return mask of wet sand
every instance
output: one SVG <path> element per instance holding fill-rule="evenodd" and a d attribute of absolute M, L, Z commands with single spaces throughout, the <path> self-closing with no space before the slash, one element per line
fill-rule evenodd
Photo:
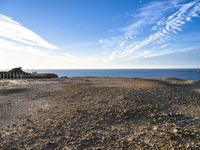
<path fill-rule="evenodd" d="M 0 80 L 0 149 L 68 149 L 155 149 L 190 148 L 195 149 L 199 148 L 200 144 L 200 82 L 196 81 L 169 79 L 152 80 L 142 79 L 127 79 L 105 78 L 69 78 L 67 79 L 29 80 Z"/>

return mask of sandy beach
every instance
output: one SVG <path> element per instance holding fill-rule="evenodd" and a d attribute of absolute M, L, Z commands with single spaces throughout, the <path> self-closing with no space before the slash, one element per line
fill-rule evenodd
<path fill-rule="evenodd" d="M 200 81 L 169 79 L 134 79 L 112 78 L 60 78 L 62 79 L 14 80 L 0 80 L 0 149 L 64 149 L 68 150 L 73 149 L 151 149 L 171 149 L 175 148 L 190 149 L 198 149 L 200 146 Z"/>

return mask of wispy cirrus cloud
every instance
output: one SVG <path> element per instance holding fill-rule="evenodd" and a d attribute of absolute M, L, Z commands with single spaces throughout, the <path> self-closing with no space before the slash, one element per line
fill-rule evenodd
<path fill-rule="evenodd" d="M 43 62 L 47 63 L 45 65 L 41 63 L 40 66 L 48 66 L 48 64 L 52 64 L 52 66 L 57 66 L 53 64 L 62 64 L 62 66 L 66 65 L 69 61 L 72 62 L 75 58 L 75 56 L 73 56 L 63 51 L 58 47 L 50 43 L 37 34 L 31 30 L 27 28 L 18 22 L 2 14 L 0 14 L 0 51 L 1 55 L 0 56 L 0 61 L 3 69 L 5 64 L 6 60 L 10 60 L 9 62 L 10 66 L 13 66 L 18 64 L 29 68 L 36 67 L 33 65 L 39 62 Z M 44 60 L 48 60 L 49 61 L 44 61 Z"/>
<path fill-rule="evenodd" d="M 0 15 L 0 68 L 11 68 L 15 66 L 22 66 L 26 68 L 53 68 L 51 69 L 58 68 L 95 68 L 99 67 L 103 68 L 104 66 L 103 61 L 101 57 L 95 58 L 91 56 L 75 56 L 68 53 L 64 50 L 50 43 L 34 32 L 11 18 L 1 14 Z M 69 45 L 73 49 L 81 47 L 88 47 L 95 46 L 99 42 L 90 42 L 81 42 Z"/>
<path fill-rule="evenodd" d="M 135 12 L 132 16 L 132 23 L 126 26 L 117 29 L 113 29 L 113 32 L 119 31 L 116 35 L 106 39 L 100 39 L 99 42 L 89 41 L 74 43 L 68 43 L 65 50 L 49 42 L 31 30 L 14 20 L 4 15 L 0 14 L 0 68 L 4 68 L 6 62 L 9 60 L 9 68 L 16 66 L 22 66 L 28 68 L 101 68 L 105 68 L 120 67 L 118 66 L 127 62 L 123 60 L 132 60 L 138 58 L 144 58 L 155 57 L 170 54 L 177 52 L 181 52 L 199 49 L 199 47 L 191 47 L 184 49 L 179 48 L 175 49 L 172 48 L 174 43 L 170 39 L 182 31 L 185 24 L 191 21 L 194 17 L 198 17 L 200 10 L 200 0 L 191 1 L 181 0 L 167 0 L 165 1 L 153 1 L 145 5 L 140 9 Z M 73 55 L 65 52 L 67 50 L 71 52 Z M 95 50 L 95 56 L 91 53 Z M 73 53 L 74 50 L 78 50 L 78 52 Z M 88 49 L 88 53 L 83 50 Z M 105 50 L 104 54 L 100 53 Z M 103 46 L 103 49 L 99 46 Z"/>
<path fill-rule="evenodd" d="M 180 50 L 171 50 L 169 51 L 165 50 L 161 50 L 168 46 L 169 39 L 180 32 L 182 29 L 183 25 L 190 21 L 193 18 L 198 16 L 200 12 L 200 2 L 199 0 L 188 2 L 172 1 L 154 1 L 146 5 L 138 11 L 138 12 L 133 18 L 133 23 L 127 26 L 122 28 L 122 35 L 117 37 L 112 37 L 108 39 L 102 39 L 98 41 L 105 47 L 112 50 L 108 61 L 121 60 L 131 60 L 136 58 L 147 57 L 151 57 L 169 54 L 176 52 L 180 52 Z M 143 37 L 139 37 L 142 35 Z"/>
<path fill-rule="evenodd" d="M 125 27 L 122 27 L 121 30 L 122 32 L 123 30 L 124 34 L 126 37 L 127 38 L 130 36 L 136 35 L 140 33 L 142 29 L 140 28 L 142 27 L 144 28 L 150 25 L 155 25 L 155 23 L 156 21 L 158 26 L 159 25 L 163 24 L 163 20 L 164 18 L 163 14 L 167 12 L 165 11 L 170 11 L 171 8 L 176 8 L 177 6 L 177 2 L 173 1 L 165 1 L 161 2 L 159 1 L 155 1 L 150 3 L 149 4 L 142 8 L 135 12 L 137 13 L 133 15 L 133 20 L 135 20 L 129 25 Z"/>
<path fill-rule="evenodd" d="M 8 17 L 4 15 L 0 14 L 0 38 L 3 39 L 29 46 L 43 48 L 51 50 L 58 49 L 59 49 L 58 47 L 52 44 L 51 44 L 35 33 L 29 29 L 25 27 L 19 23 Z"/>

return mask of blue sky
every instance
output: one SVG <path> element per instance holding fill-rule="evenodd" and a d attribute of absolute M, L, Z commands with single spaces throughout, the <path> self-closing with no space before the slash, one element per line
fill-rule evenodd
<path fill-rule="evenodd" d="M 70 68 L 133 68 L 200 68 L 200 60 L 198 56 L 200 56 L 200 0 L 117 0 L 61 0 L 57 1 L 53 0 L 44 1 L 38 0 L 0 0 L 0 68 L 3 69 L 21 66 L 28 69 L 37 68 L 65 69 Z"/>

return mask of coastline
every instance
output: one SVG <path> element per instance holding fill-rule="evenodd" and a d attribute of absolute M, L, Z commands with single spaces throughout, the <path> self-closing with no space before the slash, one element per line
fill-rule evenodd
<path fill-rule="evenodd" d="M 200 82 L 191 80 L 167 79 L 114 78 L 90 77 L 79 77 L 74 78 L 46 79 L 0 80 L 0 114 L 1 118 L 0 125 L 1 130 L 0 135 L 0 149 L 17 147 L 38 148 L 66 148 L 71 149 L 114 148 L 119 149 L 124 147 L 130 149 L 149 148 L 147 149 L 162 148 L 196 148 L 200 143 L 200 118 Z"/>
<path fill-rule="evenodd" d="M 47 73 L 51 72 L 56 74 L 60 77 L 64 76 L 71 77 L 85 77 L 89 76 L 94 77 L 108 77 L 127 78 L 141 78 L 145 79 L 164 78 L 169 78 L 174 77 L 178 79 L 189 80 L 200 80 L 200 73 L 197 71 L 200 69 L 190 68 L 176 68 L 172 69 L 168 68 L 169 69 L 67 69 L 39 70 L 29 70 L 29 72 L 33 72 L 36 71 L 40 73 Z"/>

